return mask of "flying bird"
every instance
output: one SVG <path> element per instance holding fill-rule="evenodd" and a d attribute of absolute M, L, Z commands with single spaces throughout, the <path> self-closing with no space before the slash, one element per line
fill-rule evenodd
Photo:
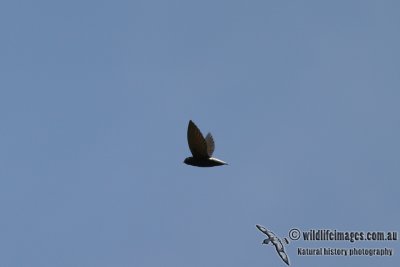
<path fill-rule="evenodd" d="M 260 225 L 256 225 L 257 228 L 266 235 L 268 236 L 268 238 L 264 240 L 262 244 L 267 244 L 270 242 L 274 245 L 278 254 L 287 265 L 289 265 L 289 259 L 285 251 L 284 252 L 284 247 L 280 239 L 271 231 Z M 287 239 L 285 237 L 285 242 L 288 243 Z"/>
<path fill-rule="evenodd" d="M 227 163 L 221 160 L 212 157 L 215 148 L 215 144 L 211 133 L 207 134 L 206 138 L 204 138 L 201 132 L 198 128 L 194 123 L 194 122 L 190 120 L 188 126 L 187 135 L 188 143 L 190 150 L 192 154 L 192 157 L 187 157 L 184 161 L 184 163 L 190 165 L 200 167 L 211 167 L 223 165 L 227 165 Z"/>

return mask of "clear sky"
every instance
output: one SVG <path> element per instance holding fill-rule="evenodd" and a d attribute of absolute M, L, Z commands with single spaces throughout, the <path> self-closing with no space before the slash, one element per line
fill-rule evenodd
<path fill-rule="evenodd" d="M 272 247 L 262 246 L 263 234 L 256 229 L 255 224 L 262 224 L 283 238 L 290 229 L 335 229 L 343 231 L 400 231 L 399 195 L 400 161 L 400 1 L 80 1 L 20 1 L 2 0 L 0 6 L 0 266 L 96 266 L 178 266 L 285 266 Z M 301 240 L 292 242 L 286 248 L 292 266 L 399 266 L 400 242 L 308 242 Z M 186 139 L 187 124 L 191 118 L 205 134 L 211 130 L 216 144 L 215 156 L 231 165 L 212 168 L 196 168 L 183 164 L 184 158 L 190 155 Z M 297 247 L 378 248 L 395 248 L 395 255 L 383 257 L 297 256 Z"/>

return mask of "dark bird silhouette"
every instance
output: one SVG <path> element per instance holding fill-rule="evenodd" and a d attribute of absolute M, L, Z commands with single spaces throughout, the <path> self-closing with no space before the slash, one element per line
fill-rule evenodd
<path fill-rule="evenodd" d="M 278 254 L 287 265 L 289 265 L 289 259 L 285 251 L 284 252 L 284 247 L 280 239 L 271 231 L 260 225 L 256 225 L 257 228 L 266 235 L 268 236 L 268 238 L 264 240 L 262 244 L 267 244 L 270 242 L 274 245 Z M 287 239 L 285 237 L 285 241 L 288 243 Z"/>
<path fill-rule="evenodd" d="M 221 160 L 212 157 L 215 148 L 215 144 L 211 133 L 207 134 L 206 138 L 204 138 L 201 132 L 195 124 L 190 119 L 188 126 L 187 134 L 188 144 L 191 152 L 193 156 L 191 157 L 187 157 L 184 161 L 184 163 L 190 165 L 200 167 L 211 167 L 223 165 L 227 165 L 227 163 Z"/>

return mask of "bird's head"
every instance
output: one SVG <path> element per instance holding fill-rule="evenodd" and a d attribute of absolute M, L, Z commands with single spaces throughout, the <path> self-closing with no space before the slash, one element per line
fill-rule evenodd
<path fill-rule="evenodd" d="M 269 237 L 268 239 L 263 240 L 263 243 L 261 244 L 268 244 L 270 241 Z"/>

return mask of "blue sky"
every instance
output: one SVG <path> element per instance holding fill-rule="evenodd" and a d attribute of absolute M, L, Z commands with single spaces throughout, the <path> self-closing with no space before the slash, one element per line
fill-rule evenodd
<path fill-rule="evenodd" d="M 261 246 L 263 237 L 254 224 L 262 224 L 284 238 L 290 229 L 335 229 L 343 231 L 399 231 L 400 125 L 400 22 L 398 1 L 32 1 L 6 1 L 0 3 L 0 122 L 0 266 L 285 266 L 272 247 Z M 286 247 L 292 266 L 399 266 L 400 242 L 307 242 L 299 240 Z M 229 166 L 208 169 L 190 167 L 181 163 L 190 154 L 186 140 L 186 129 L 189 119 L 193 120 L 205 134 L 211 130 L 216 143 L 215 156 L 228 162 Z M 297 247 L 388 247 L 396 250 L 393 257 L 313 257 L 297 256 Z"/>

